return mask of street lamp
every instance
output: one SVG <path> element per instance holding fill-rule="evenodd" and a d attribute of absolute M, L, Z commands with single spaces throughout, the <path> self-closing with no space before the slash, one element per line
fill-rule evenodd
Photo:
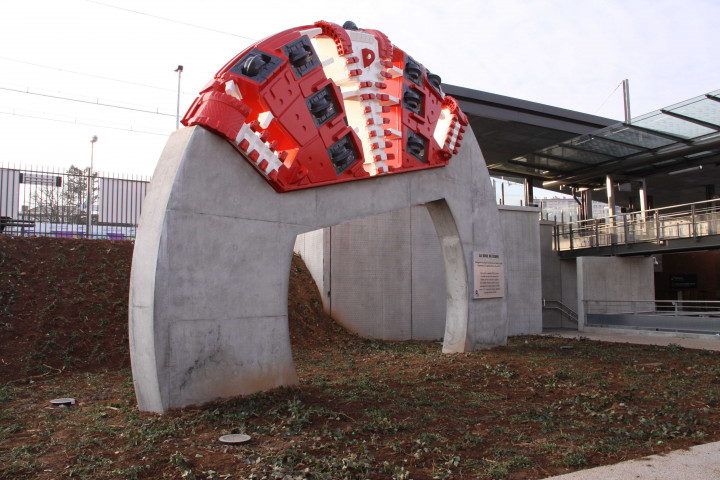
<path fill-rule="evenodd" d="M 87 206 L 87 238 L 90 238 L 91 225 L 92 205 L 92 177 L 94 154 L 94 144 L 97 142 L 98 138 L 95 134 L 90 140 L 91 144 L 91 160 L 90 167 L 88 171 L 88 179 Z"/>
<path fill-rule="evenodd" d="M 180 109 L 181 79 L 181 74 L 183 70 L 183 66 L 182 65 L 178 65 L 177 69 L 173 70 L 178 73 L 178 94 L 177 101 L 176 124 L 176 130 L 179 129 L 179 113 Z"/>

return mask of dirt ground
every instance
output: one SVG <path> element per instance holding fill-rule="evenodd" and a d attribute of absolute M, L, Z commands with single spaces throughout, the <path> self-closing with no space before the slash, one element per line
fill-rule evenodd
<path fill-rule="evenodd" d="M 511 338 L 507 346 L 467 354 L 443 355 L 435 342 L 383 342 L 359 339 L 339 327 L 323 312 L 318 292 L 300 258 L 293 258 L 288 306 L 294 358 L 301 382 L 296 386 L 156 415 L 137 411 L 130 373 L 127 342 L 127 296 L 132 244 L 124 242 L 0 237 L 0 479 L 115 478 L 232 479 L 424 479 L 447 478 L 539 479 L 547 476 L 720 440 L 720 354 L 677 347 L 639 346 L 537 336 Z M 249 444 L 234 447 L 218 442 L 219 435 L 242 432 L 253 437 Z M 67 408 L 52 407 L 50 398 L 73 397 L 78 404 Z"/>

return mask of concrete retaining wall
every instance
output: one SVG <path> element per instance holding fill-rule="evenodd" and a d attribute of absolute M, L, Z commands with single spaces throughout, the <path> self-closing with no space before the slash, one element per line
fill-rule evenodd
<path fill-rule="evenodd" d="M 627 311 L 634 308 L 636 302 L 639 309 L 647 309 L 647 301 L 655 300 L 654 285 L 654 265 L 652 257 L 578 257 L 577 262 L 577 283 L 579 330 L 582 331 L 584 326 L 584 318 L 587 311 L 588 302 L 597 302 L 592 309 L 592 313 L 609 313 Z M 614 304 L 613 302 L 624 302 Z"/>
<path fill-rule="evenodd" d="M 363 337 L 387 340 L 433 340 L 442 338 L 444 331 L 445 280 L 442 253 L 431 219 L 425 208 L 414 207 L 358 220 L 324 229 L 321 235 L 330 244 L 330 254 L 308 250 L 309 244 L 319 249 L 324 244 L 303 237 L 318 236 L 319 232 L 312 232 L 298 237 L 296 248 L 313 271 L 318 271 L 325 257 L 325 274 L 313 278 L 323 277 L 327 296 L 326 308 L 340 324 Z M 538 208 L 504 206 L 499 208 L 500 225 L 486 227 L 502 231 L 505 245 L 506 293 L 508 305 L 508 335 L 542 333 L 542 308 Z"/>
<path fill-rule="evenodd" d="M 542 333 L 542 288 L 539 218 L 539 209 L 534 207 L 500 206 L 500 221 L 505 243 L 506 287 L 508 306 L 508 335 L 537 334 Z"/>
<path fill-rule="evenodd" d="M 562 286 L 561 263 L 558 255 L 553 249 L 553 228 L 554 222 L 545 221 L 541 221 L 539 226 L 540 234 L 541 269 L 542 275 L 542 298 L 549 301 L 557 301 L 562 302 Z M 543 328 L 550 329 L 558 329 L 564 326 L 561 311 L 553 309 L 544 309 L 542 313 L 542 322 Z M 576 301 L 572 304 L 564 304 L 575 310 L 576 306 Z"/>
<path fill-rule="evenodd" d="M 325 255 L 325 251 L 329 249 L 329 240 L 326 233 L 329 229 L 318 229 L 297 236 L 293 250 L 303 258 L 310 273 L 317 286 L 323 300 L 325 311 L 329 313 L 329 275 L 330 255 Z"/>

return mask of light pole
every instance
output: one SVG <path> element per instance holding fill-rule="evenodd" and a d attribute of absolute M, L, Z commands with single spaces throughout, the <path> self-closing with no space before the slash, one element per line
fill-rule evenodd
<path fill-rule="evenodd" d="M 183 70 L 183 66 L 179 64 L 176 70 L 175 68 L 175 72 L 178 72 L 178 94 L 177 101 L 176 124 L 176 130 L 179 129 L 179 119 L 180 105 L 181 83 L 181 74 Z"/>
<path fill-rule="evenodd" d="M 92 208 L 92 173 L 93 169 L 94 149 L 94 145 L 98 138 L 95 134 L 90 140 L 91 144 L 91 160 L 90 167 L 88 173 L 88 179 L 87 206 L 87 223 L 86 238 L 90 239 Z"/>

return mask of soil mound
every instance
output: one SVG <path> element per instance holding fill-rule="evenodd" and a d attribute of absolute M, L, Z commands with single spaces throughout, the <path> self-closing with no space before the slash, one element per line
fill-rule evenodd
<path fill-rule="evenodd" d="M 129 280 L 133 243 L 120 241 L 63 239 L 45 237 L 29 238 L 0 236 L 0 382 L 46 376 L 68 371 L 85 372 L 121 369 L 129 366 L 128 328 L 127 324 Z M 295 254 L 291 268 L 288 306 L 291 337 L 294 349 L 304 349 L 351 337 L 324 312 L 318 290 L 302 259 Z"/>

